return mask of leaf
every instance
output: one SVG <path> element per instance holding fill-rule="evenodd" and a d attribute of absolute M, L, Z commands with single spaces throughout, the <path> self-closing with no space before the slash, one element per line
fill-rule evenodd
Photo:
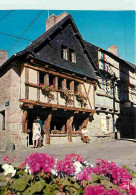
<path fill-rule="evenodd" d="M 107 180 L 102 180 L 100 181 L 101 185 L 102 185 L 107 189 L 117 189 L 119 187 L 115 185 L 114 184 Z"/>
<path fill-rule="evenodd" d="M 93 183 L 97 181 L 98 181 L 99 177 L 98 179 L 98 175 L 94 174 L 92 174 L 91 177 L 91 182 Z"/>
<path fill-rule="evenodd" d="M 75 191 L 75 188 L 70 186 L 66 186 L 65 189 L 67 191 L 72 195 Z"/>
<path fill-rule="evenodd" d="M 59 191 L 59 186 L 56 184 L 54 184 L 50 185 L 46 184 L 46 188 L 43 190 L 43 194 L 48 195 L 56 195 Z"/>
<path fill-rule="evenodd" d="M 132 178 L 136 178 L 136 173 L 132 173 L 131 177 L 132 175 Z"/>
<path fill-rule="evenodd" d="M 1 172 L 0 177 L 0 183 L 5 183 L 6 182 L 7 184 L 6 179 L 6 178 L 3 172 L 2 174 Z"/>
<path fill-rule="evenodd" d="M 37 192 L 41 192 L 43 189 L 45 185 L 45 181 L 41 179 L 40 181 L 34 183 L 28 188 L 24 191 L 23 195 L 29 195 L 27 194 L 31 195 Z"/>
<path fill-rule="evenodd" d="M 27 176 L 24 176 L 18 179 L 15 179 L 11 187 L 13 189 L 16 191 L 20 191 L 18 192 L 24 191 L 27 185 L 30 178 L 30 175 L 25 175 Z"/>
<path fill-rule="evenodd" d="M 107 180 L 105 176 L 100 175 L 99 177 L 98 175 L 99 180 Z"/>
<path fill-rule="evenodd" d="M 69 177 L 69 180 L 73 182 L 74 182 L 78 181 L 73 177 Z"/>
<path fill-rule="evenodd" d="M 75 188 L 76 189 L 80 189 L 81 187 L 78 183 L 74 183 L 73 185 Z"/>

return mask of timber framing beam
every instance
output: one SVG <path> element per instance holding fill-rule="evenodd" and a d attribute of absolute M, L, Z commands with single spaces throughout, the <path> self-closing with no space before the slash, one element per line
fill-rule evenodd
<path fill-rule="evenodd" d="M 48 109 L 48 107 L 60 109 L 74 111 L 84 112 L 91 113 L 95 113 L 95 110 L 87 109 L 83 108 L 69 107 L 61 105 L 48 103 L 45 103 L 37 101 L 24 99 L 20 99 L 20 102 L 23 102 L 25 106 L 26 105 L 30 106 L 31 105 L 36 106 L 47 107 Z"/>
<path fill-rule="evenodd" d="M 46 68 L 38 67 L 38 65 L 36 66 L 26 63 L 22 64 L 24 65 L 24 67 L 30 68 L 35 70 L 44 72 L 50 74 L 54 75 L 55 76 L 63 77 L 63 78 L 72 80 L 80 83 L 85 83 L 83 82 L 94 84 L 95 86 L 96 82 L 97 81 L 92 81 L 85 79 L 87 80 L 83 81 L 84 79 L 83 80 L 77 77 L 75 78 L 74 79 L 72 75 L 72 78 L 70 74 L 68 76 L 67 73 L 63 72 L 65 73 L 59 73 L 54 70 L 55 71 L 47 69 L 46 64 L 45 67 Z"/>

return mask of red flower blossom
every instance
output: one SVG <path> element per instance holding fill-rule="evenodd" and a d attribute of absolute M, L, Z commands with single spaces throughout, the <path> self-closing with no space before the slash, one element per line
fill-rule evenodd
<path fill-rule="evenodd" d="M 3 156 L 3 162 L 4 160 L 7 164 L 8 162 L 9 164 L 10 158 L 9 156 L 5 156 L 4 158 Z"/>

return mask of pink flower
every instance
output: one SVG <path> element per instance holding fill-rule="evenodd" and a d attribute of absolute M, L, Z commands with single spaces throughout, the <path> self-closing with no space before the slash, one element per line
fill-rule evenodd
<path fill-rule="evenodd" d="M 105 175 L 105 177 L 108 177 L 111 181 L 112 182 L 115 184 L 120 184 L 128 181 L 129 182 L 131 178 L 131 176 L 128 171 L 124 168 L 122 168 L 118 167 L 115 163 L 106 161 L 107 160 L 98 159 L 97 161 L 98 167 L 95 168 L 95 173 L 98 174 L 98 173 L 101 174 Z"/>
<path fill-rule="evenodd" d="M 5 156 L 4 158 L 3 156 L 3 161 L 6 161 L 4 162 L 9 163 L 10 157 L 9 156 Z"/>
<path fill-rule="evenodd" d="M 120 190 L 124 190 L 130 195 L 136 195 L 136 188 L 133 186 L 128 182 L 125 182 L 121 184 L 120 183 L 119 188 Z"/>
<path fill-rule="evenodd" d="M 67 175 L 71 174 L 74 174 L 75 170 L 75 168 L 72 161 L 70 160 L 68 160 L 64 158 L 63 160 L 58 161 L 57 165 L 56 166 L 57 171 L 59 172 L 63 172 L 65 174 L 69 174 Z"/>
<path fill-rule="evenodd" d="M 33 173 L 38 172 L 42 170 L 43 171 L 46 173 L 50 173 L 51 171 L 52 168 L 53 170 L 55 163 L 55 158 L 52 156 L 48 154 L 44 153 L 32 153 L 31 155 L 27 156 L 24 163 L 20 165 L 22 166 L 19 167 L 25 166 L 23 165 L 27 165 L 29 168 L 32 174 Z"/>
<path fill-rule="evenodd" d="M 15 155 L 13 158 L 13 162 L 16 161 L 17 161 L 17 157 Z"/>
<path fill-rule="evenodd" d="M 103 195 L 106 190 L 105 190 L 103 186 L 99 185 L 95 185 L 97 186 L 91 186 L 85 187 L 85 190 L 84 195 Z"/>
<path fill-rule="evenodd" d="M 91 180 L 91 176 L 93 173 L 93 168 L 91 167 L 87 167 L 82 171 L 81 171 L 77 174 L 76 175 L 76 176 L 79 181 L 86 180 L 88 181 Z"/>
<path fill-rule="evenodd" d="M 112 189 L 110 190 L 105 191 L 103 195 L 122 195 L 122 193 L 117 191 L 118 190 Z"/>
<path fill-rule="evenodd" d="M 84 195 L 121 195 L 123 194 L 114 189 L 108 190 L 106 190 L 103 186 L 99 185 L 95 185 L 97 186 L 91 186 L 85 187 L 85 190 Z"/>

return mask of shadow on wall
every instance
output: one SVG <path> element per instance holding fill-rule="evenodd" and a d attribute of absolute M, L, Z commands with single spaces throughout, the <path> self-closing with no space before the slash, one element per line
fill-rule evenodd
<path fill-rule="evenodd" d="M 136 109 L 133 105 L 133 102 L 130 101 L 129 96 L 130 98 L 129 93 L 130 82 L 129 77 L 129 71 L 130 67 L 128 68 L 127 64 L 123 63 L 120 63 L 119 67 L 120 73 L 120 81 L 118 84 L 118 88 L 120 100 L 120 112 L 119 117 L 116 122 L 115 125 L 118 131 L 120 131 L 120 134 L 121 138 L 136 138 L 136 132 L 135 134 L 136 129 L 135 122 L 136 124 L 135 117 Z"/>

